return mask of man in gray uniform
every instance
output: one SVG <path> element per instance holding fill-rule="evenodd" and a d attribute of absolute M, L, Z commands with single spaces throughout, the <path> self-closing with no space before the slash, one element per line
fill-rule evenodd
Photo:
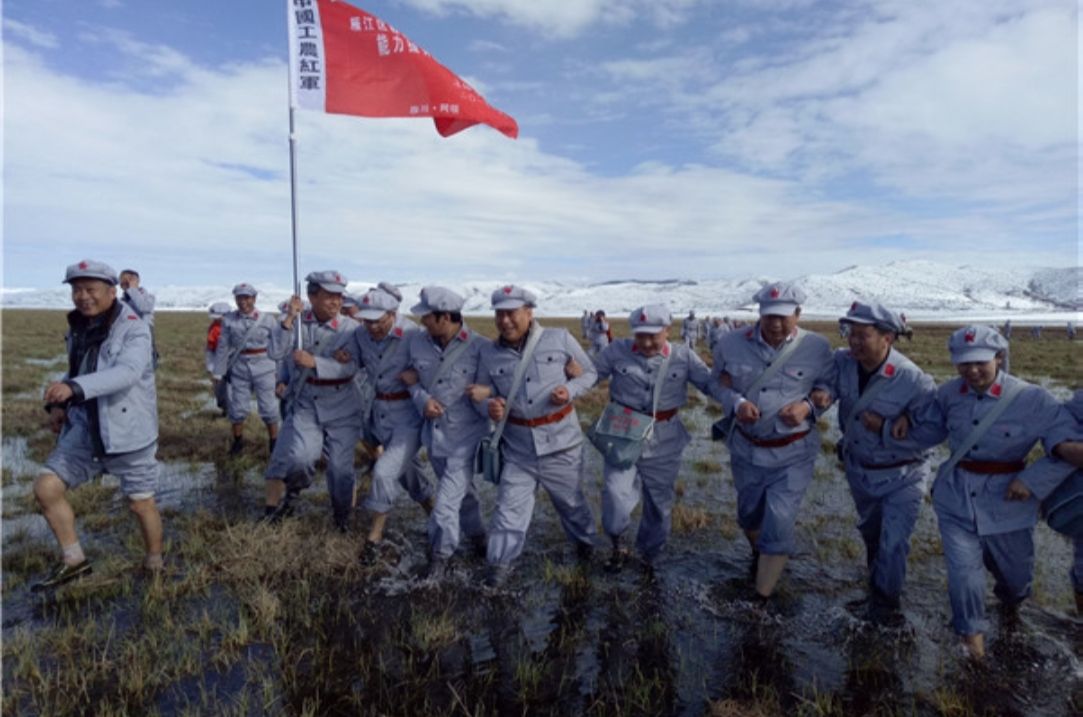
<path fill-rule="evenodd" d="M 609 568 L 614 571 L 622 567 L 627 554 L 620 541 L 629 526 L 631 514 L 639 502 L 637 479 L 641 486 L 644 506 L 636 541 L 637 549 L 647 565 L 652 565 L 669 536 L 676 478 L 681 464 L 681 455 L 690 438 L 677 414 L 687 401 L 688 383 L 710 396 L 721 396 L 721 384 L 711 380 L 710 370 L 699 356 L 683 344 L 672 345 L 667 339 L 673 318 L 664 305 L 647 305 L 630 313 L 629 322 L 634 338 L 617 339 L 594 360 L 599 380 L 609 379 L 610 402 L 655 418 L 638 461 L 628 468 L 620 468 L 606 462 L 604 470 L 605 484 L 602 503 L 602 523 L 613 544 Z M 655 406 L 655 384 L 660 381 L 658 400 Z"/>
<path fill-rule="evenodd" d="M 364 324 L 355 330 L 339 355 L 340 359 L 347 359 L 366 369 L 374 394 L 369 415 L 364 417 L 367 444 L 382 447 L 373 469 L 371 491 L 363 506 L 373 514 L 367 538 L 361 554 L 362 563 L 371 564 L 379 558 L 379 548 L 392 505 L 403 489 L 429 513 L 433 506 L 432 487 L 424 473 L 419 459 L 421 416 L 411 399 L 410 391 L 400 375 L 409 368 L 410 357 L 407 345 L 412 334 L 418 331 L 417 326 L 397 313 L 402 296 L 397 288 L 385 281 L 361 296 L 358 316 Z"/>
<path fill-rule="evenodd" d="M 695 316 L 694 311 L 690 310 L 687 316 L 682 323 L 681 330 L 681 337 L 688 347 L 694 350 L 699 333 L 699 323 Z"/>
<path fill-rule="evenodd" d="M 251 395 L 255 392 L 260 416 L 267 427 L 269 442 L 269 451 L 273 451 L 278 433 L 280 417 L 275 393 L 276 365 L 274 357 L 269 354 L 271 338 L 277 324 L 274 314 L 260 312 L 255 306 L 257 291 L 251 284 L 241 283 L 232 288 L 237 309 L 228 313 L 223 319 L 221 333 L 216 350 L 213 379 L 228 381 L 227 390 L 228 416 L 232 426 L 232 442 L 229 455 L 239 455 L 244 449 L 244 423 L 250 411 Z"/>
<path fill-rule="evenodd" d="M 590 324 L 588 334 L 588 338 L 590 346 L 590 355 L 595 356 L 602 351 L 605 347 L 609 345 L 610 327 L 603 310 L 598 310 L 595 314 Z"/>
<path fill-rule="evenodd" d="M 133 309 L 137 315 L 147 323 L 151 334 L 152 344 L 153 366 L 157 368 L 159 360 L 159 354 L 156 347 L 154 332 L 154 308 L 156 301 L 155 296 L 140 285 L 140 275 L 133 269 L 123 269 L 119 276 L 119 284 L 123 292 L 121 299 Z"/>
<path fill-rule="evenodd" d="M 286 395 L 287 413 L 281 440 L 276 445 L 265 473 L 266 483 L 265 519 L 274 521 L 291 513 L 293 497 L 311 483 L 317 460 L 324 454 L 327 462 L 326 477 L 335 527 L 341 532 L 347 532 L 354 496 L 354 451 L 361 424 L 359 391 L 353 377 L 358 367 L 354 361 L 338 361 L 335 354 L 352 336 L 357 323 L 339 314 L 347 280 L 336 271 L 318 271 L 305 276 L 306 289 L 311 308 L 306 311 L 299 296 L 292 296 L 285 318 L 275 324 L 271 337 L 273 356 L 290 356 L 292 363 Z M 301 348 L 297 348 L 297 329 L 294 324 L 300 321 Z"/>
<path fill-rule="evenodd" d="M 816 422 L 818 411 L 809 398 L 814 388 L 828 389 L 833 371 L 832 353 L 827 339 L 797 327 L 805 292 L 792 284 L 775 283 L 764 286 L 752 299 L 759 303 L 760 321 L 746 330 L 725 333 L 715 347 L 713 373 L 725 388 L 723 405 L 732 427 L 728 435 L 732 471 L 738 496 L 738 520 L 752 548 L 756 570 L 755 589 L 760 598 L 770 597 L 794 548 L 794 529 L 797 512 L 811 478 L 820 443 Z"/>
<path fill-rule="evenodd" d="M 154 500 L 160 470 L 156 455 L 158 432 L 156 396 L 149 326 L 127 305 L 117 299 L 115 270 L 101 262 L 86 260 L 67 267 L 64 282 L 70 284 L 75 310 L 68 314 L 69 331 L 66 337 L 69 365 L 64 377 L 46 387 L 44 398 L 53 431 L 60 434 L 55 448 L 45 462 L 34 484 L 34 495 L 62 551 L 62 562 L 43 580 L 32 586 L 35 591 L 51 589 L 91 571 L 90 561 L 85 557 L 75 530 L 75 516 L 65 492 L 106 472 L 120 479 L 121 487 L 139 524 L 145 548 L 144 568 L 155 572 L 162 568 L 162 522 Z"/>
<path fill-rule="evenodd" d="M 910 539 L 922 501 L 924 483 L 930 475 L 927 452 L 921 445 L 906 439 L 900 428 L 892 437 L 890 422 L 919 408 L 936 396 L 934 380 L 893 347 L 898 337 L 907 330 L 902 318 L 882 305 L 854 302 L 841 322 L 850 347 L 835 352 L 835 374 L 831 392 L 839 399 L 839 425 L 843 435 L 837 448 L 859 517 L 858 528 L 865 543 L 870 589 L 869 617 L 876 622 L 897 622 Z"/>
<path fill-rule="evenodd" d="M 427 286 L 420 293 L 420 301 L 410 312 L 419 316 L 425 331 L 411 332 L 407 347 L 411 369 L 404 374 L 414 406 L 424 419 L 420 435 L 438 479 L 434 507 L 428 521 L 430 564 L 430 577 L 441 578 L 446 571 L 447 563 L 458 545 L 461 532 L 474 542 L 485 545 L 485 532 L 473 479 L 474 456 L 478 442 L 489 431 L 489 421 L 477 413 L 467 394 L 467 387 L 475 382 L 481 350 L 491 341 L 468 328 L 461 315 L 464 299 L 449 289 L 437 286 Z"/>
<path fill-rule="evenodd" d="M 490 523 L 488 551 L 489 573 L 486 580 L 491 587 L 505 583 L 513 561 L 521 554 L 533 512 L 536 488 L 540 485 L 547 491 L 569 539 L 576 545 L 580 559 L 588 559 L 592 551 L 595 521 L 582 489 L 583 437 L 572 401 L 595 384 L 597 373 L 579 344 L 565 329 L 544 329 L 534 321 L 535 295 L 526 289 L 511 285 L 495 290 L 491 298 L 499 339 L 483 347 L 477 382 L 470 392 L 481 414 L 496 422 L 508 417 L 501 445 L 503 461 L 496 507 Z M 509 395 L 516 370 L 531 339 L 536 336 L 516 395 Z M 577 378 L 567 380 L 566 367 L 572 361 L 583 371 Z"/>

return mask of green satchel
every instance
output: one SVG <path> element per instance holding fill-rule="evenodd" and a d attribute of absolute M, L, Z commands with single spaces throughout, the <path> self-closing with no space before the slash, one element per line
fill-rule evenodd
<path fill-rule="evenodd" d="M 599 419 L 587 432 L 588 439 L 601 453 L 607 464 L 622 470 L 633 466 L 639 459 L 644 445 L 653 433 L 661 390 L 670 356 L 666 356 L 662 364 L 653 388 L 652 410 L 650 416 L 614 402 L 609 402 Z"/>

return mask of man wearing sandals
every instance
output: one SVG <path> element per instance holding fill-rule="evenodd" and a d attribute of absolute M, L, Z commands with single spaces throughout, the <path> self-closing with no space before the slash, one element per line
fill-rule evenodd
<path fill-rule="evenodd" d="M 76 534 L 73 511 L 65 492 L 106 472 L 117 477 L 140 526 L 146 552 L 143 567 L 154 572 L 162 568 L 162 523 L 155 501 L 160 466 L 155 456 L 158 436 L 157 406 L 150 328 L 128 305 L 117 299 L 117 274 L 103 262 L 85 260 L 67 267 L 64 282 L 70 284 L 75 311 L 69 312 L 67 342 L 69 367 L 63 379 L 49 384 L 44 395 L 52 429 L 60 435 L 34 484 L 34 494 L 61 548 L 63 561 L 47 577 L 33 586 L 33 591 L 48 590 L 92 571 Z"/>
<path fill-rule="evenodd" d="M 793 284 L 775 283 L 764 286 L 753 298 L 759 305 L 760 320 L 748 329 L 726 333 L 715 346 L 713 372 L 725 390 L 723 404 L 732 427 L 728 435 L 732 471 L 738 496 L 738 521 L 752 547 L 756 594 L 763 600 L 771 596 L 794 547 L 795 517 L 812 478 L 814 463 L 821 444 L 815 422 L 820 409 L 814 407 L 810 396 L 815 388 L 827 389 L 833 369 L 833 355 L 827 339 L 797 327 L 805 292 Z"/>

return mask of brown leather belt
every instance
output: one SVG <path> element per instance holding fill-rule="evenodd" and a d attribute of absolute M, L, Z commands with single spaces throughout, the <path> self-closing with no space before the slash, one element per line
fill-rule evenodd
<path fill-rule="evenodd" d="M 410 395 L 409 391 L 398 391 L 400 392 L 384 393 L 377 392 L 374 397 L 378 400 L 387 401 L 397 401 L 410 399 Z"/>
<path fill-rule="evenodd" d="M 256 348 L 254 349 L 245 349 L 241 351 L 241 355 L 252 355 L 263 354 L 267 353 L 267 348 Z"/>
<path fill-rule="evenodd" d="M 353 381 L 353 377 L 338 379 L 320 379 L 311 377 L 306 379 L 306 383 L 317 386 L 327 386 L 342 385 Z"/>
<path fill-rule="evenodd" d="M 755 446 L 766 448 L 771 448 L 782 447 L 794 443 L 809 434 L 810 430 L 785 436 L 777 439 L 758 439 L 751 436 L 743 430 L 738 429 L 739 433 L 747 440 Z"/>
<path fill-rule="evenodd" d="M 917 462 L 921 459 L 910 459 L 884 464 L 862 463 L 860 464 L 862 468 L 869 470 L 883 470 L 903 467 Z"/>
<path fill-rule="evenodd" d="M 676 416 L 679 411 L 679 407 L 674 407 L 674 408 L 656 412 L 654 414 L 654 419 L 657 421 L 666 421 Z M 616 402 L 620 405 L 625 407 L 626 409 L 639 412 L 632 408 Z"/>
<path fill-rule="evenodd" d="M 541 417 L 530 419 L 521 418 L 509 415 L 508 422 L 518 426 L 535 427 L 546 425 L 558 422 L 570 414 L 574 409 L 573 404 L 569 403 L 556 412 Z"/>
<path fill-rule="evenodd" d="M 1026 465 L 1024 461 L 1009 462 L 979 461 L 966 460 L 958 462 L 958 467 L 962 468 L 970 472 L 988 475 L 996 475 L 1016 473 L 1025 469 Z"/>

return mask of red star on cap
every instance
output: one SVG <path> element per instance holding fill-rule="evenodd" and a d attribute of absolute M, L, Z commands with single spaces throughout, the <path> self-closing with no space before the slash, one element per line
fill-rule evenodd
<path fill-rule="evenodd" d="M 513 288 L 513 287 L 509 285 L 510 286 L 504 286 L 502 290 L 504 294 L 508 295 L 512 292 Z"/>
<path fill-rule="evenodd" d="M 362 303 L 366 305 L 370 303 L 370 297 L 367 295 L 365 295 L 362 300 Z"/>
<path fill-rule="evenodd" d="M 645 312 L 641 312 L 639 319 L 642 323 L 647 321 L 647 316 Z"/>
<path fill-rule="evenodd" d="M 78 269 L 84 270 L 88 268 L 88 263 L 85 261 L 81 261 L 78 265 Z"/>
<path fill-rule="evenodd" d="M 334 276 L 336 283 L 343 283 L 341 275 L 336 272 Z"/>
<path fill-rule="evenodd" d="M 973 343 L 976 337 L 975 332 L 971 331 L 967 331 L 964 336 L 965 343 Z"/>
<path fill-rule="evenodd" d="M 773 287 L 770 291 L 770 297 L 773 298 L 778 298 L 780 294 L 779 290 L 777 287 Z"/>
<path fill-rule="evenodd" d="M 858 308 L 859 304 L 856 300 L 851 304 L 850 311 L 852 312 L 856 310 Z"/>

